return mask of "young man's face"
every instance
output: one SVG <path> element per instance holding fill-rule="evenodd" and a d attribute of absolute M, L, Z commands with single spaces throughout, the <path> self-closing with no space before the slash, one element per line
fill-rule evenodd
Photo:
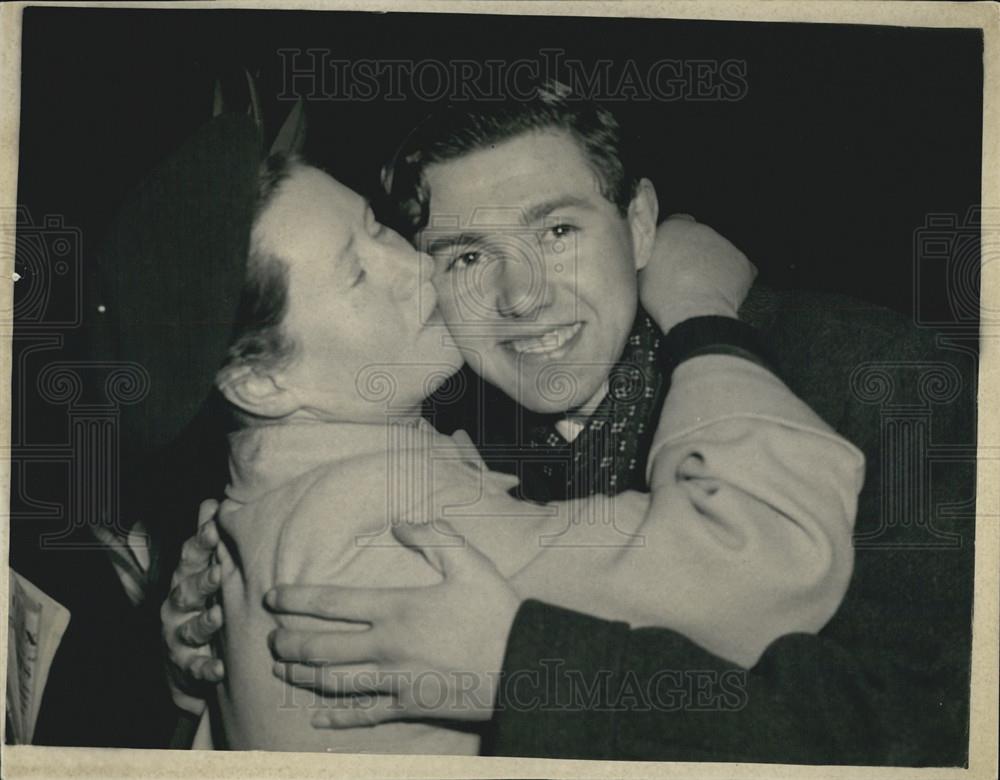
<path fill-rule="evenodd" d="M 485 378 L 527 408 L 541 412 L 561 412 L 584 405 L 597 394 L 622 351 L 635 317 L 637 302 L 636 272 L 646 262 L 645 236 L 655 229 L 655 198 L 648 187 L 644 204 L 625 217 L 602 195 L 597 178 L 580 147 L 567 132 L 556 130 L 526 133 L 496 146 L 428 167 L 425 174 L 430 193 L 429 224 L 418 237 L 419 246 L 431 254 L 435 262 L 434 280 L 442 313 L 466 361 Z"/>

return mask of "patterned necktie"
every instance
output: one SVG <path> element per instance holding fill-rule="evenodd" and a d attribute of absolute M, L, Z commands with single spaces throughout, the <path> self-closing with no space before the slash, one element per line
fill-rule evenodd
<path fill-rule="evenodd" d="M 584 430 L 570 443 L 553 426 L 559 416 L 525 414 L 524 445 L 530 455 L 521 461 L 519 471 L 521 482 L 515 493 L 519 498 L 541 502 L 585 497 L 598 493 L 613 495 L 625 490 L 648 492 L 645 473 L 649 451 L 669 384 L 669 378 L 662 369 L 662 332 L 640 306 L 631 332 L 621 357 L 609 374 L 608 393 L 586 422 Z"/>

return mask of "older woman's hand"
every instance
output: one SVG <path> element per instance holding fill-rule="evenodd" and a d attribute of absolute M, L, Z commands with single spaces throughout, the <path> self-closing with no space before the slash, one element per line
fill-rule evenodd
<path fill-rule="evenodd" d="M 265 597 L 274 612 L 350 621 L 360 626 L 319 632 L 279 629 L 270 638 L 276 675 L 286 681 L 333 698 L 312 717 L 315 728 L 342 728 L 369 725 L 406 718 L 426 719 L 485 720 L 491 717 L 508 636 L 521 600 L 490 560 L 466 542 L 462 547 L 440 545 L 440 531 L 455 534 L 441 521 L 434 526 L 400 524 L 392 530 L 397 539 L 420 554 L 442 575 L 444 581 L 432 586 L 412 588 L 357 589 L 327 586 L 278 586 Z"/>
<path fill-rule="evenodd" d="M 224 679 L 223 661 L 212 656 L 210 640 L 223 624 L 221 605 L 208 606 L 209 600 L 219 589 L 221 578 L 218 564 L 212 565 L 212 557 L 220 540 L 214 517 L 219 502 L 207 499 L 199 509 L 199 532 L 183 544 L 180 562 L 172 578 L 170 594 L 161 607 L 162 636 L 166 647 L 166 666 L 172 697 L 177 707 L 198 715 L 205 707 L 204 697 L 210 686 Z"/>

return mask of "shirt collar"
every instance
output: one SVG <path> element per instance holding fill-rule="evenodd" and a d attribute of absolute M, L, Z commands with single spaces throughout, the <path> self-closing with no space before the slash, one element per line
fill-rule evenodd
<path fill-rule="evenodd" d="M 555 427 L 558 433 L 568 442 L 574 441 L 586 427 L 589 420 L 609 391 L 609 381 L 606 379 L 592 398 L 580 407 L 581 410 L 587 410 L 586 413 L 575 412 L 566 414 L 563 418 L 555 422 Z"/>

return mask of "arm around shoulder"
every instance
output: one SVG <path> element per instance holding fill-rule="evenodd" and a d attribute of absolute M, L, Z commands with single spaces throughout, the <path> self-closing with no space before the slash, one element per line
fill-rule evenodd
<path fill-rule="evenodd" d="M 652 498 L 642 529 L 668 559 L 666 587 L 681 588 L 692 600 L 670 625 L 723 656 L 750 665 L 772 640 L 790 632 L 819 630 L 835 612 L 846 591 L 853 565 L 852 530 L 864 473 L 864 457 L 858 449 L 836 434 L 770 371 L 748 360 L 723 355 L 707 355 L 684 362 L 676 370 L 650 456 L 649 476 Z M 652 556 L 632 556 L 648 567 L 655 565 Z M 645 625 L 661 625 L 651 614 Z"/>

